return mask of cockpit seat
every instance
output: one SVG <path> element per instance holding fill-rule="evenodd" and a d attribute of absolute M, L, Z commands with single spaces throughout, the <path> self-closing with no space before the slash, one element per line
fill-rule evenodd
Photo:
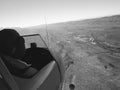
<path fill-rule="evenodd" d="M 11 90 L 9 86 L 7 84 L 3 78 L 1 74 L 0 77 L 0 90 Z"/>
<path fill-rule="evenodd" d="M 52 61 L 44 67 L 35 75 L 31 78 L 30 79 L 26 79 L 14 76 L 15 75 L 11 75 L 11 74 L 4 63 L 2 59 L 0 57 L 0 72 L 5 79 L 5 80 L 7 83 L 11 88 L 11 90 L 57 90 L 59 89 L 60 81 L 61 83 L 60 76 L 61 78 L 60 73 L 58 67 L 55 61 Z"/>
<path fill-rule="evenodd" d="M 15 81 L 17 82 L 20 88 L 20 90 L 58 90 L 60 82 L 60 74 L 56 63 L 54 62 L 56 61 L 53 61 L 51 62 L 47 65 L 32 78 L 30 79 L 17 78 L 19 77 L 14 76 Z"/>

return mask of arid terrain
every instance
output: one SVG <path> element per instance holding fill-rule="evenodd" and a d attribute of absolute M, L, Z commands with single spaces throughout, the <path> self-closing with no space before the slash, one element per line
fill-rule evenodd
<path fill-rule="evenodd" d="M 45 26 L 39 26 L 27 28 L 22 29 L 27 31 L 24 32 L 30 31 L 30 34 L 33 30 L 36 33 L 40 33 L 41 35 L 47 43 L 54 56 L 61 59 L 63 63 L 63 65 L 66 71 L 65 72 L 65 78 L 62 90 L 120 90 L 120 16 L 116 14 L 116 16 L 105 17 L 80 21 L 74 21 L 62 23 L 53 24 Z M 46 30 L 47 28 L 47 32 L 46 34 Z"/>

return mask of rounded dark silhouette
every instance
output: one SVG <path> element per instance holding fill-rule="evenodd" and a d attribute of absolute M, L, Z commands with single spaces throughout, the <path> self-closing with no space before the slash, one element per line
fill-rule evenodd
<path fill-rule="evenodd" d="M 25 52 L 25 49 L 24 40 L 19 34 L 16 30 L 12 29 L 4 29 L 0 31 L 0 52 L 1 52 L 9 56 L 15 57 L 21 59 L 23 56 Z"/>
<path fill-rule="evenodd" d="M 75 89 L 75 85 L 74 84 L 70 84 L 69 86 L 70 90 L 74 90 Z"/>

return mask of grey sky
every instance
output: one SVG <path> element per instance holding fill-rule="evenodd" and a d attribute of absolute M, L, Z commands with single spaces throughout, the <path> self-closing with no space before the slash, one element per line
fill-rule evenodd
<path fill-rule="evenodd" d="M 47 23 L 51 23 L 65 21 L 75 20 L 79 19 L 92 18 L 96 17 L 109 15 L 120 14 L 120 0 L 0 0 L 0 27 L 23 26 L 32 26 L 41 24 L 45 23 L 44 17 L 46 17 Z"/>

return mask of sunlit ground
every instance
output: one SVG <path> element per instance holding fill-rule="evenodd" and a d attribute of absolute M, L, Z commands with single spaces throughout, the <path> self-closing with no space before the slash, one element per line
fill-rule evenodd
<path fill-rule="evenodd" d="M 95 43 L 94 44 L 91 38 L 93 37 L 91 36 L 79 35 L 83 32 L 79 32 L 81 33 L 77 35 L 74 34 L 70 36 L 68 34 L 68 38 L 63 37 L 65 38 L 57 41 L 58 48 L 57 47 L 53 49 L 56 50 L 57 53 L 59 51 L 59 55 L 60 55 L 62 60 L 63 60 L 65 68 L 66 68 L 65 79 L 63 87 L 63 90 L 119 90 L 119 81 L 117 81 L 119 77 L 119 69 L 115 69 L 114 66 L 118 68 L 120 67 L 110 58 L 114 57 L 106 50 L 100 47 Z M 75 85 L 75 89 L 70 89 L 70 84 L 74 84 Z M 112 63 L 110 66 L 109 63 Z M 59 50 L 58 50 L 56 49 L 60 48 Z M 113 63 L 113 68 L 112 66 Z"/>
<path fill-rule="evenodd" d="M 103 19 L 95 23 L 91 22 L 81 23 L 78 24 L 80 27 L 77 26 L 77 23 L 75 24 L 72 23 L 70 26 L 67 24 L 69 27 L 64 27 L 64 25 L 57 25 L 49 26 L 50 33 L 49 35 L 50 45 L 49 47 L 53 50 L 56 55 L 58 54 L 62 61 L 66 70 L 65 75 L 65 80 L 63 86 L 63 90 L 120 90 L 120 80 L 119 82 L 120 76 L 120 68 L 119 63 L 120 65 L 119 58 L 119 53 L 120 52 L 116 51 L 115 47 L 119 47 L 119 42 L 117 42 L 117 41 L 119 37 L 117 37 L 117 33 L 119 33 L 119 29 L 118 31 L 119 26 L 116 26 L 120 24 L 117 21 L 117 24 L 113 22 L 109 22 L 109 20 L 105 19 Z M 114 34 L 112 39 L 112 37 L 110 38 L 111 35 L 114 30 Z M 71 86 L 71 84 L 73 85 L 75 86 Z M 105 35 L 109 34 L 108 35 L 108 36 Z M 103 21 L 105 20 L 106 22 Z M 114 29 L 113 27 L 114 25 Z M 57 28 L 58 26 L 58 30 Z"/>

